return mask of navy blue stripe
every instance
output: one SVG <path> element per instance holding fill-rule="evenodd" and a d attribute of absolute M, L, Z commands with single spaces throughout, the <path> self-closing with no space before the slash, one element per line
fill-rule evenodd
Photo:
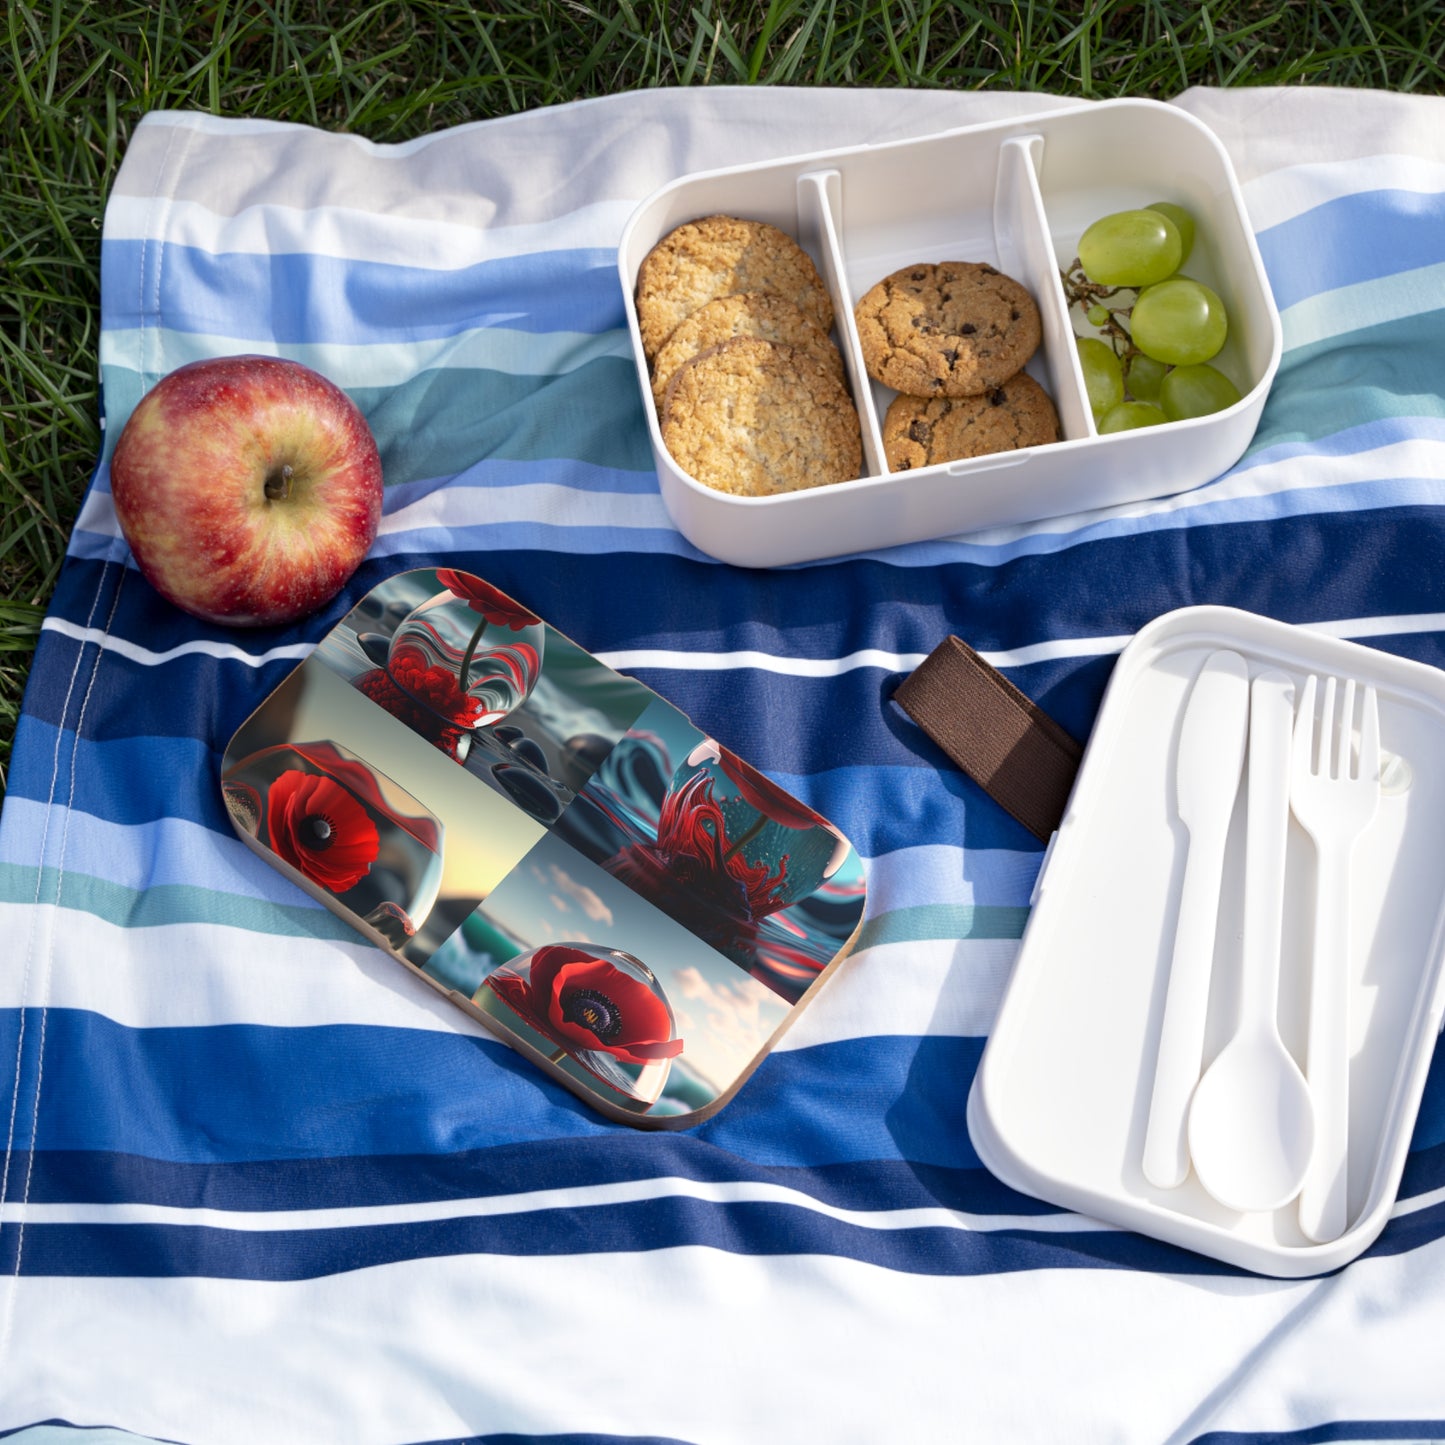
<path fill-rule="evenodd" d="M 701 1246 L 747 1256 L 812 1255 L 852 1259 L 881 1269 L 918 1275 L 965 1276 L 1065 1269 L 1129 1269 L 1190 1276 L 1245 1275 L 1242 1270 L 1130 1232 L 1081 1227 L 1078 1231 L 1012 1229 L 981 1231 L 940 1226 L 870 1228 L 790 1204 L 751 1201 L 720 1204 L 676 1195 L 609 1205 L 532 1210 L 520 1213 L 335 1228 L 251 1231 L 188 1225 L 29 1222 L 17 1262 L 18 1229 L 0 1232 L 0 1270 L 32 1276 L 237 1278 L 275 1281 L 308 1279 L 418 1259 L 481 1254 L 520 1257 L 561 1257 Z M 1445 1210 L 1431 1210 L 1433 1228 L 1427 1230 L 1415 1215 L 1392 1223 L 1368 1255 L 1395 1255 L 1445 1235 Z"/>
<path fill-rule="evenodd" d="M 490 1434 L 445 1441 L 426 1442 L 426 1445 L 690 1445 L 678 1437 L 643 1436 L 621 1436 L 609 1434 L 573 1433 L 538 1435 L 525 1435 L 510 1432 L 502 1434 Z"/>
<path fill-rule="evenodd" d="M 193 1162 L 350 1156 L 442 1154 L 531 1141 L 627 1135 L 626 1126 L 609 1124 L 502 1044 L 473 1034 L 351 1025 L 284 1027 L 254 1025 L 130 1028 L 85 1010 L 49 1009 L 43 1032 L 35 1011 L 26 1030 L 16 1147 L 117 1153 Z M 708 1143 L 766 1165 L 805 1166 L 890 1158 L 951 1168 L 977 1168 L 963 1113 L 981 1043 L 978 1039 L 897 1037 L 845 1041 L 772 1054 L 726 1108 L 698 1132 Z M 29 1125 L 41 1035 L 48 1059 L 65 1061 L 46 1070 L 34 1140 Z M 14 1057 L 22 1015 L 0 1010 L 0 1058 Z M 418 986 L 399 973 L 398 988 Z"/>
<path fill-rule="evenodd" d="M 506 1432 L 421 1442 L 417 1445 L 691 1445 L 678 1437 L 643 1436 L 568 1432 L 539 1435 Z M 185 1445 L 175 1437 L 140 1436 L 119 1425 L 90 1423 L 81 1425 L 55 1416 L 0 1430 L 0 1439 L 15 1438 L 30 1431 L 56 1429 L 80 1432 L 107 1430 L 115 1431 L 140 1445 Z"/>
<path fill-rule="evenodd" d="M 811 1166 L 763 1165 L 693 1132 L 618 1131 L 601 1137 L 541 1140 L 445 1153 L 191 1163 L 114 1153 L 51 1150 L 12 1155 L 11 1178 L 26 1178 L 32 1203 L 138 1204 L 245 1211 L 340 1208 L 473 1199 L 675 1177 L 702 1183 L 761 1183 L 775 1185 L 839 1209 L 864 1210 L 942 1207 L 980 1215 L 1045 1215 L 1059 1212 L 1055 1207 L 1012 1191 L 984 1169 L 933 1166 L 894 1159 Z"/>
<path fill-rule="evenodd" d="M 677 647 L 686 650 L 751 649 L 829 659 L 879 644 L 878 614 L 888 614 L 890 650 L 925 654 L 950 630 L 984 651 L 1005 650 L 1059 636 L 1086 638 L 1125 635 L 1172 608 L 1204 603 L 1235 606 L 1292 622 L 1439 611 L 1437 554 L 1445 540 L 1445 512 L 1436 507 L 1405 507 L 1173 530 L 1081 543 L 1061 553 L 1021 557 L 996 568 L 965 563 L 913 569 L 857 558 L 822 567 L 757 572 L 659 554 L 566 555 L 536 550 L 402 554 L 368 562 L 327 610 L 292 628 L 224 635 L 257 653 L 284 641 L 314 640 L 372 585 L 408 567 L 455 565 L 475 570 L 592 651 Z M 157 651 L 216 631 L 175 612 L 131 573 L 117 609 L 114 633 Z M 90 614 L 98 563 L 69 559 L 56 594 L 57 615 L 81 624 Z"/>
<path fill-rule="evenodd" d="M 1299 301 L 1327 291 L 1445 261 L 1445 194 L 1396 190 L 1374 190 L 1337 197 L 1258 234 L 1257 240 L 1277 304 L 1283 310 Z"/>
<path fill-rule="evenodd" d="M 283 1280 L 309 1279 L 409 1260 L 468 1254 L 553 1257 L 702 1246 L 747 1256 L 818 1255 L 851 1259 L 896 1272 L 942 1277 L 1075 1268 L 1147 1269 L 1176 1274 L 1218 1276 L 1241 1271 L 1138 1235 L 1087 1228 L 1075 1234 L 1018 1230 L 982 1232 L 942 1227 L 871 1229 L 790 1205 L 750 1202 L 721 1205 L 675 1196 L 611 1206 L 532 1211 L 522 1214 L 319 1230 L 235 1231 L 196 1226 L 29 1223 L 25 1230 L 18 1272 L 28 1276 L 196 1277 Z M 0 1271 L 16 1272 L 15 1230 L 0 1238 Z"/>
<path fill-rule="evenodd" d="M 1414 1445 L 1445 1439 L 1445 1416 L 1436 1419 L 1392 1420 L 1344 1420 L 1286 1431 L 1242 1432 L 1236 1431 L 1211 1431 L 1193 1438 L 1189 1445 L 1326 1445 L 1330 1442 L 1385 1441 L 1407 1441 Z"/>
<path fill-rule="evenodd" d="M 425 1445 L 690 1445 L 678 1437 L 642 1436 L 566 1432 L 558 1434 L 526 1435 L 509 1432 L 466 1437 L 450 1440 L 425 1442 Z"/>
<path fill-rule="evenodd" d="M 164 265 L 143 292 L 135 280 L 144 274 L 145 240 L 110 241 L 101 247 L 101 281 L 108 331 L 158 323 L 173 329 L 232 338 L 297 343 L 395 344 L 400 341 L 445 337 L 481 327 L 499 327 L 532 332 L 606 332 L 627 324 L 613 248 L 546 251 L 482 262 L 449 270 L 435 270 L 309 254 L 213 253 L 171 242 L 164 247 Z M 152 258 L 162 249 L 151 244 Z"/>

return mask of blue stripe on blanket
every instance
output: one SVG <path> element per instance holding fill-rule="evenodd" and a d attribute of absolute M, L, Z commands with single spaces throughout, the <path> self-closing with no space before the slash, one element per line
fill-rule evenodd
<path fill-rule="evenodd" d="M 1212 1431 L 1193 1437 L 1188 1445 L 1359 1445 L 1368 1441 L 1403 1441 L 1413 1445 L 1422 1445 L 1445 1438 L 1445 1416 L 1428 1419 L 1361 1420 L 1356 1419 L 1339 1420 L 1299 1429 L 1279 1431 Z"/>
<path fill-rule="evenodd" d="M 1283 310 L 1308 297 L 1365 281 L 1445 261 L 1445 193 L 1382 190 L 1343 195 L 1259 233 L 1257 239 L 1278 308 Z"/>
<path fill-rule="evenodd" d="M 1238 1274 L 1233 1268 L 1127 1232 L 1099 1229 L 1082 1220 L 1072 1229 L 1065 1216 L 1036 1216 L 1048 1228 L 1031 1228 L 1026 1214 L 1002 1227 L 978 1229 L 937 1223 L 846 1220 L 802 1203 L 761 1200 L 719 1200 L 667 1193 L 620 1202 L 567 1203 L 477 1215 L 460 1206 L 454 1215 L 393 1222 L 320 1223 L 308 1228 L 239 1228 L 147 1222 L 31 1222 L 26 1231 L 23 1258 L 15 1260 L 15 1241 L 0 1242 L 0 1268 L 28 1275 L 196 1276 L 272 1280 L 305 1279 L 404 1261 L 456 1254 L 575 1255 L 696 1246 L 752 1255 L 795 1254 L 832 1255 L 913 1274 L 964 1275 L 1070 1268 L 1144 1268 L 1186 1275 Z M 1445 1236 L 1445 1205 L 1393 1220 L 1368 1254 L 1384 1258 Z"/>
<path fill-rule="evenodd" d="M 37 1204 L 139 1204 L 238 1211 L 322 1210 L 476 1200 L 549 1191 L 594 1189 L 653 1180 L 680 1180 L 703 1184 L 764 1184 L 841 1211 L 948 1209 L 979 1216 L 1053 1216 L 1060 1210 L 1010 1189 L 980 1167 L 944 1167 L 894 1159 L 805 1166 L 765 1165 L 713 1144 L 699 1132 L 642 1134 L 634 1131 L 588 1138 L 548 1139 L 437 1153 L 270 1160 L 182 1162 L 100 1151 L 15 1151 L 11 1174 L 30 1180 L 30 1198 Z"/>
<path fill-rule="evenodd" d="M 754 649 L 783 657 L 838 658 L 879 643 L 855 600 L 866 595 L 890 614 L 889 651 L 922 656 L 948 631 L 957 631 L 981 651 L 992 652 L 1049 639 L 1121 638 L 1169 608 L 1207 602 L 1242 607 L 1293 622 L 1441 612 L 1437 567 L 1422 540 L 1445 527 L 1436 508 L 1404 507 L 1373 511 L 1365 528 L 1356 513 L 1328 513 L 1091 542 L 1058 556 L 1021 557 L 1004 567 L 909 568 L 866 559 L 761 574 L 666 556 L 568 556 L 563 567 L 556 552 L 455 550 L 449 563 L 478 572 L 594 653 L 643 647 L 709 652 Z M 195 640 L 220 641 L 260 654 L 278 645 L 315 639 L 371 586 L 408 567 L 437 566 L 437 552 L 401 553 L 365 563 L 339 598 L 306 626 L 221 634 L 164 603 L 130 571 L 109 631 L 156 652 Z M 95 615 L 102 563 L 71 561 L 57 588 L 55 614 L 80 626 L 105 623 L 109 606 Z M 1308 590 L 1282 587 L 1274 562 L 1307 549 L 1314 579 Z M 675 606 L 679 596 L 689 597 L 685 616 Z"/>
<path fill-rule="evenodd" d="M 0 1431 L 0 1439 L 10 1440 L 16 1445 L 177 1445 L 159 1436 L 143 1436 L 116 1427 L 99 1424 L 78 1425 L 56 1417 Z M 525 1434 L 508 1431 L 419 1442 L 415 1445 L 693 1445 L 679 1437 L 654 1435 L 626 1435 L 567 1432 L 563 1433 Z"/>
<path fill-rule="evenodd" d="M 769 1166 L 720 1147 L 696 1130 L 685 1133 L 609 1133 L 590 1139 L 545 1139 L 423 1155 L 366 1155 L 325 1159 L 248 1159 L 240 1163 L 189 1163 L 93 1150 L 16 1150 L 9 1168 L 30 1181 L 30 1199 L 37 1204 L 143 1204 L 236 1211 L 367 1208 L 528 1195 L 559 1189 L 581 1193 L 611 1185 L 674 1179 L 716 1186 L 758 1182 L 831 1208 L 864 1211 L 941 1208 L 997 1217 L 1059 1214 L 1057 1208 L 1011 1190 L 983 1168 L 950 1168 L 898 1159 L 863 1159 L 837 1165 Z"/>
<path fill-rule="evenodd" d="M 1086 1228 L 1074 1234 L 1018 1228 L 980 1233 L 949 1227 L 870 1228 L 784 1204 L 744 1202 L 719 1205 L 682 1196 L 627 1203 L 499 1215 L 329 1229 L 234 1231 L 196 1225 L 31 1223 L 25 1233 L 23 1257 L 16 1263 L 13 1242 L 0 1241 L 0 1269 L 26 1276 L 202 1277 L 282 1281 L 314 1278 L 411 1260 L 463 1254 L 563 1256 L 700 1246 L 749 1256 L 820 1255 L 844 1258 L 903 1273 L 957 1276 L 1075 1268 L 1154 1269 L 1176 1274 L 1212 1276 L 1240 1273 L 1230 1267 L 1138 1235 Z"/>
<path fill-rule="evenodd" d="M 107 1152 L 191 1162 L 453 1152 L 548 1138 L 592 1137 L 626 1128 L 606 1123 L 502 1044 L 476 1034 L 350 1025 L 279 1027 L 237 1024 L 184 1028 L 130 1028 L 88 1011 L 58 1008 L 45 1012 L 45 1053 L 68 1063 L 47 1073 L 32 1142 L 25 1119 L 15 1142 L 34 1148 Z M 729 1106 L 699 1130 L 710 1143 L 761 1163 L 789 1167 L 901 1158 L 951 1168 L 978 1167 L 963 1118 L 967 1089 L 982 1044 L 978 1039 L 897 1036 L 844 1041 L 770 1055 Z M 0 1056 L 15 1057 L 23 1012 L 0 1009 Z M 33 1070 L 41 1034 L 39 1011 L 30 1011 L 24 1038 L 26 1070 Z M 786 1132 L 776 1128 L 779 1109 L 790 1117 Z"/>
<path fill-rule="evenodd" d="M 12 764 L 9 786 L 16 795 L 40 802 L 51 801 L 57 746 L 67 772 L 61 802 L 71 797 L 70 767 L 74 764 L 73 795 L 86 799 L 86 810 L 114 824 L 145 824 L 173 816 L 232 837 L 218 787 L 220 752 L 189 738 L 122 738 L 99 742 L 75 739 L 28 715 L 16 735 L 26 743 Z M 921 762 L 869 768 L 841 768 L 794 776 L 769 767 L 776 780 L 830 816 L 864 855 L 871 857 L 926 839 L 946 838 L 971 848 L 1017 850 L 1042 847 L 957 770 L 939 772 Z M 875 801 L 880 794 L 890 799 L 889 809 L 879 811 Z M 732 746 L 725 729 L 718 728 L 719 738 Z M 973 805 L 965 816 L 962 803 Z"/>
<path fill-rule="evenodd" d="M 175 243 L 166 246 L 160 273 L 144 291 L 136 281 L 145 271 L 146 241 L 110 240 L 102 246 L 101 283 L 106 300 L 106 327 L 125 329 L 163 318 L 164 326 L 236 339 L 385 345 L 394 341 L 449 336 L 487 324 L 534 331 L 604 332 L 625 325 L 625 313 L 617 279 L 615 252 L 610 249 L 547 251 L 482 262 L 453 270 L 419 269 L 300 253 L 267 255 L 233 252 L 219 255 Z M 150 244 L 152 259 L 161 249 Z"/>

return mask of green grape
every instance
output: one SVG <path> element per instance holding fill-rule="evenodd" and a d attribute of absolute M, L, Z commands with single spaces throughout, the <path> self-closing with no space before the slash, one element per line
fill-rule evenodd
<path fill-rule="evenodd" d="M 1134 343 L 1144 353 L 1168 365 L 1188 366 L 1207 361 L 1217 354 L 1226 339 L 1228 324 L 1223 301 L 1211 289 L 1187 277 L 1173 277 L 1142 290 L 1132 310 L 1130 326 Z"/>
<path fill-rule="evenodd" d="M 1240 400 L 1240 391 L 1232 381 L 1212 366 L 1202 364 L 1176 367 L 1165 376 L 1161 389 L 1160 403 L 1167 417 L 1174 420 L 1207 415 L 1225 409 Z"/>
<path fill-rule="evenodd" d="M 1129 362 L 1126 374 L 1126 382 L 1128 393 L 1133 400 L 1158 403 L 1162 382 L 1167 370 L 1164 364 L 1137 351 Z"/>
<path fill-rule="evenodd" d="M 1165 423 L 1168 419 L 1160 408 L 1150 403 L 1140 402 L 1122 402 L 1106 413 L 1097 423 L 1100 434 L 1107 434 Z"/>
<path fill-rule="evenodd" d="M 1102 328 L 1107 322 L 1111 314 L 1107 307 L 1096 305 L 1089 308 L 1086 314 L 1090 324 Z"/>
<path fill-rule="evenodd" d="M 1195 223 L 1192 214 L 1181 206 L 1168 202 L 1152 202 L 1146 209 L 1158 212 L 1173 222 L 1180 235 L 1182 250 L 1180 262 L 1181 267 L 1189 258 L 1195 236 Z"/>
<path fill-rule="evenodd" d="M 1143 287 L 1170 277 L 1179 267 L 1183 249 L 1179 233 L 1172 220 L 1157 211 L 1142 209 L 1118 212 L 1097 220 L 1086 229 L 1079 241 L 1078 254 L 1081 266 L 1089 279 L 1101 285 Z"/>
<path fill-rule="evenodd" d="M 1110 346 L 1097 338 L 1075 338 L 1092 413 L 1097 418 L 1124 400 L 1124 390 L 1121 363 Z"/>

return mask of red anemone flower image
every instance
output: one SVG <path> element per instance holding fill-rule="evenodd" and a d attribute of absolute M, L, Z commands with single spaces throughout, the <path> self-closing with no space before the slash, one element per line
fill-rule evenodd
<path fill-rule="evenodd" d="M 306 877 L 333 893 L 342 894 L 361 880 L 379 854 L 380 840 L 376 824 L 360 803 L 342 786 L 330 778 L 288 768 L 273 781 L 267 792 L 268 831 L 274 852 Z"/>
<path fill-rule="evenodd" d="M 699 772 L 664 799 L 657 828 L 657 849 L 668 862 L 669 871 L 688 889 L 697 891 L 699 897 L 712 900 L 745 921 L 759 919 L 785 906 L 789 857 L 785 853 L 778 859 L 775 872 L 766 862 L 750 863 L 740 850 L 745 838 L 729 838 L 725 816 L 715 796 L 711 778 Z"/>
<path fill-rule="evenodd" d="M 472 574 L 451 569 L 438 569 L 436 574 L 438 583 L 466 603 L 472 610 L 481 614 L 488 623 L 517 631 L 540 624 L 539 618 L 493 586 Z"/>
<path fill-rule="evenodd" d="M 486 980 L 495 993 L 534 1028 L 567 1049 L 603 1052 L 622 1062 L 642 1066 L 682 1054 L 684 1041 L 671 1037 L 671 1021 L 665 1003 L 644 984 L 621 971 L 605 959 L 565 943 L 543 946 L 533 953 L 527 979 L 502 969 Z"/>
<path fill-rule="evenodd" d="M 463 725 L 444 722 L 437 712 L 421 704 L 396 684 L 383 668 L 374 668 L 356 677 L 352 683 L 357 689 L 451 757 L 458 760 L 460 744 L 469 721 L 470 708 L 452 708 L 463 713 Z M 454 703 L 460 695 L 453 678 L 447 673 L 436 689 L 444 701 Z"/>

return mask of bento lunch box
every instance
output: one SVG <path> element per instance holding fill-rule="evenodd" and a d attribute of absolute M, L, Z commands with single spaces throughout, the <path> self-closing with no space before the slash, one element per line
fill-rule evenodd
<path fill-rule="evenodd" d="M 659 189 L 633 212 L 619 243 L 619 273 L 664 505 L 683 535 L 704 552 L 740 566 L 776 566 L 1054 517 L 1181 492 L 1214 478 L 1240 458 L 1253 435 L 1281 354 L 1281 325 L 1228 156 L 1214 134 L 1186 113 L 1157 101 L 1123 100 L 1081 105 L 999 123 L 964 127 L 920 139 L 844 149 L 685 176 Z M 665 448 L 653 402 L 634 298 L 638 268 L 657 241 L 683 222 L 718 213 L 770 222 L 794 237 L 814 259 L 833 299 L 839 344 L 860 418 L 864 473 L 854 480 L 766 497 L 739 497 L 711 489 L 682 472 Z M 894 392 L 867 377 L 852 312 L 873 284 L 906 264 L 952 260 L 989 263 L 1027 286 L 1040 308 L 1043 342 L 1026 368 L 1055 401 L 1061 441 L 890 474 L 884 458 L 881 423 Z M 1218 291 L 1230 317 L 1229 339 L 1214 362 L 1240 389 L 1240 401 L 1213 415 L 1102 436 L 1092 420 L 1059 271 L 1073 260 L 1082 231 L 1102 215 L 1163 200 L 1185 206 L 1197 220 L 1197 236 L 1183 272 Z"/>
<path fill-rule="evenodd" d="M 1116 664 L 1065 813 L 1036 884 L 1031 915 L 970 1095 L 967 1127 L 985 1167 L 1014 1189 L 1266 1276 L 1300 1278 L 1338 1269 L 1371 1246 L 1392 1217 L 1419 1205 L 1396 1199 L 1445 1005 L 1445 672 L 1351 642 L 1229 608 L 1195 606 L 1166 614 L 1138 632 Z M 1150 1181 L 1144 1156 L 1192 837 L 1181 815 L 1179 765 L 1187 703 L 1207 661 L 1223 648 L 1243 659 L 1253 684 L 1264 673 L 1292 684 L 1297 705 L 1311 674 L 1376 689 L 1381 760 L 1378 803 L 1350 855 L 1344 964 L 1336 973 L 1345 1002 L 1348 1105 L 1345 1208 L 1341 1233 L 1322 1242 L 1304 1233 L 1299 1198 L 1273 1208 L 1228 1208 L 1204 1188 L 1196 1165 L 1172 1188 Z M 1218 1060 L 1244 1011 L 1251 782 L 1247 760 L 1230 810 L 1201 1042 L 1200 1077 Z M 1275 1022 L 1285 1047 L 1308 1074 L 1321 850 L 1292 812 L 1285 836 Z M 1275 1099 L 1261 1096 L 1250 1107 L 1269 1111 Z"/>

